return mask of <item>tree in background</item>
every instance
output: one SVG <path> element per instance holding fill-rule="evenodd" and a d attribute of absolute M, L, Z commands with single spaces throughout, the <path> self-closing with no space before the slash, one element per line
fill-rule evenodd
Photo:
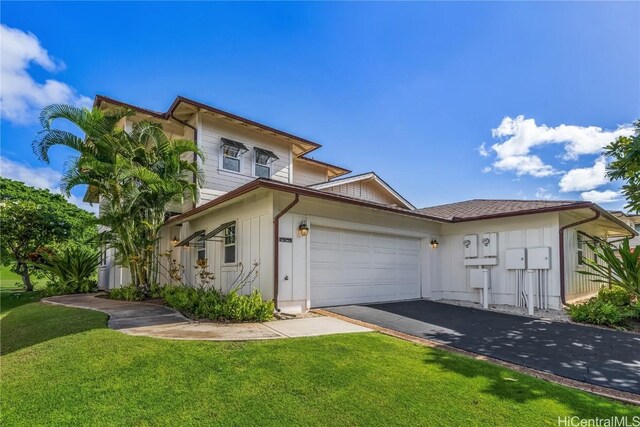
<path fill-rule="evenodd" d="M 20 182 L 0 177 L 0 259 L 4 265 L 12 265 L 12 270 L 22 277 L 24 287 L 28 292 L 33 289 L 30 275 L 33 271 L 35 263 L 41 262 L 49 255 L 69 245 L 78 246 L 94 246 L 90 242 L 96 235 L 95 216 L 66 201 L 61 195 L 53 194 L 47 190 L 34 189 Z"/>
<path fill-rule="evenodd" d="M 605 148 L 604 154 L 612 160 L 607 167 L 607 175 L 610 180 L 622 180 L 626 182 L 622 187 L 622 191 L 628 202 L 625 208 L 633 212 L 640 212 L 640 120 L 635 122 L 635 131 L 634 135 L 620 137 L 606 147 Z"/>
<path fill-rule="evenodd" d="M 201 174 L 194 156 L 203 156 L 193 141 L 168 138 L 159 124 L 145 121 L 133 124 L 130 132 L 121 128 L 122 120 L 135 114 L 130 110 L 117 110 L 106 112 L 99 109 L 82 109 L 67 105 L 53 105 L 43 109 L 41 116 L 42 132 L 33 144 L 34 152 L 44 161 L 48 162 L 48 151 L 52 146 L 61 145 L 74 149 L 78 154 L 66 171 L 62 183 L 63 190 L 68 193 L 77 185 L 88 185 L 91 192 L 99 197 L 101 209 L 99 223 L 104 226 L 101 236 L 106 245 L 116 250 L 116 262 L 130 269 L 134 285 L 146 292 L 157 277 L 157 246 L 160 230 L 171 204 L 183 205 L 185 201 L 196 200 L 201 179 Z M 59 119 L 75 125 L 85 136 L 81 138 L 70 132 L 53 128 L 52 124 Z"/>

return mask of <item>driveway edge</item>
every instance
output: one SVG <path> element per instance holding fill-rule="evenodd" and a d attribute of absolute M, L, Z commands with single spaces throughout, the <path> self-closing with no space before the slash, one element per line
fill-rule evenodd
<path fill-rule="evenodd" d="M 498 359 L 461 349 L 390 329 L 366 322 L 358 320 L 326 310 L 320 309 L 314 309 L 313 312 L 326 316 L 338 318 L 338 319 L 371 329 L 380 333 L 428 347 L 441 349 L 475 359 L 484 361 L 522 373 L 533 377 L 569 387 L 614 400 L 624 403 L 640 406 L 640 395 L 639 395 L 581 382 L 546 372 L 541 371 Z"/>

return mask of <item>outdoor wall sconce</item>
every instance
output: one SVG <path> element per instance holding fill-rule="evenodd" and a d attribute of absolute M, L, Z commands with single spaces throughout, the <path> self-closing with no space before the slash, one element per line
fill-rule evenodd
<path fill-rule="evenodd" d="M 430 244 L 433 249 L 437 249 L 439 245 L 439 242 L 435 238 L 431 240 Z"/>
<path fill-rule="evenodd" d="M 299 232 L 302 237 L 306 237 L 307 236 L 309 232 L 309 228 L 307 225 L 306 220 L 302 220 L 298 228 Z"/>
<path fill-rule="evenodd" d="M 172 240 L 171 241 L 172 246 L 175 247 L 179 242 L 178 238 L 176 237 L 178 236 L 174 236 Z"/>

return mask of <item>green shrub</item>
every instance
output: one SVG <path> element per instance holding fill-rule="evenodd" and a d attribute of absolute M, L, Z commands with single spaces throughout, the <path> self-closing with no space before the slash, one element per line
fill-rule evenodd
<path fill-rule="evenodd" d="M 141 301 L 144 299 L 144 295 L 141 289 L 132 284 L 128 284 L 130 285 L 123 286 L 119 288 L 115 288 L 108 291 L 107 296 L 111 299 L 127 301 Z"/>
<path fill-rule="evenodd" d="M 99 260 L 99 253 L 80 247 L 67 247 L 58 253 L 44 258 L 41 263 L 35 265 L 52 279 L 47 284 L 45 292 L 48 295 L 56 295 L 93 292 L 96 289 L 97 283 L 95 276 Z"/>
<path fill-rule="evenodd" d="M 206 319 L 224 321 L 244 322 L 251 321 L 266 321 L 272 319 L 274 310 L 274 303 L 270 301 L 264 301 L 259 291 L 255 290 L 249 295 L 240 295 L 233 291 L 227 294 L 223 294 L 214 289 L 200 289 L 179 285 L 164 285 L 159 292 L 167 305 L 194 319 Z"/>
<path fill-rule="evenodd" d="M 572 320 L 578 322 L 606 326 L 619 326 L 625 323 L 626 321 L 634 316 L 634 310 L 627 307 L 623 307 L 617 306 L 609 301 L 605 301 L 596 297 L 584 303 L 578 304 L 568 305 L 568 312 Z"/>
<path fill-rule="evenodd" d="M 259 291 L 255 290 L 249 295 L 240 295 L 234 291 L 224 294 L 215 289 L 203 289 L 180 285 L 167 284 L 163 286 L 157 285 L 151 285 L 149 293 L 150 298 L 162 298 L 166 305 L 179 311 L 188 317 L 195 319 L 206 319 L 220 321 L 244 322 L 255 321 L 266 321 L 272 319 L 275 307 L 273 301 L 264 301 Z M 144 293 L 133 285 L 129 285 L 108 291 L 108 298 L 129 301 L 144 301 Z"/>
<path fill-rule="evenodd" d="M 623 288 L 619 286 L 613 286 L 610 288 L 606 287 L 602 287 L 598 292 L 597 299 L 601 301 L 610 303 L 618 307 L 623 307 L 631 305 L 631 296 L 629 292 Z"/>

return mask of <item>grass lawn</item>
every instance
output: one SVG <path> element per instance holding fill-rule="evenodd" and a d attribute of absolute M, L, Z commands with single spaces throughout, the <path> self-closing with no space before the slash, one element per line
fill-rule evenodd
<path fill-rule="evenodd" d="M 638 414 L 637 409 L 526 376 L 482 362 L 373 333 L 241 343 L 225 343 L 163 340 L 125 335 L 105 328 L 106 316 L 97 312 L 44 305 L 30 300 L 31 296 L 16 297 L 6 288 L 2 291 L 1 413 L 1 425 L 212 425 L 513 425 L 532 426 L 557 425 L 557 416 L 606 417 Z"/>

